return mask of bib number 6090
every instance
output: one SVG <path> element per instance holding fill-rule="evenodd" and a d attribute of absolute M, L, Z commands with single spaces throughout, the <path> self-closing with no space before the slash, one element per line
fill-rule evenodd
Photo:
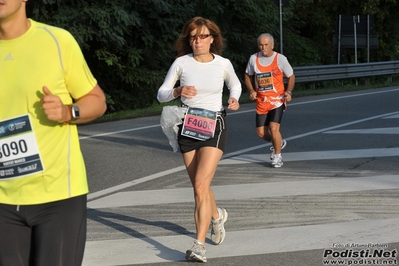
<path fill-rule="evenodd" d="M 17 155 L 20 153 L 25 153 L 29 150 L 28 149 L 27 145 L 24 139 L 17 141 L 13 141 L 9 143 L 3 143 L 0 148 L 0 158 L 12 156 L 10 155 Z"/>

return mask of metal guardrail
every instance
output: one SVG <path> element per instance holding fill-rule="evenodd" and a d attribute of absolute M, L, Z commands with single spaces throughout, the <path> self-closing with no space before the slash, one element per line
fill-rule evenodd
<path fill-rule="evenodd" d="M 295 76 L 295 83 L 304 83 L 306 82 L 311 83 L 322 81 L 339 80 L 351 78 L 366 78 L 374 76 L 386 75 L 389 76 L 390 81 L 392 81 L 392 74 L 399 74 L 399 61 L 385 61 L 383 62 L 362 63 L 354 64 L 326 65 L 316 66 L 309 66 L 293 67 Z"/>

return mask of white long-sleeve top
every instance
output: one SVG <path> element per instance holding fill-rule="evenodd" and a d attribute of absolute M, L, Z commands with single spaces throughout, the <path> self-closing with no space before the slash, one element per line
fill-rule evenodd
<path fill-rule="evenodd" d="M 214 54 L 214 58 L 211 62 L 202 63 L 197 61 L 193 58 L 193 54 L 187 54 L 176 59 L 171 66 L 167 74 L 163 83 L 158 91 L 157 98 L 159 102 L 167 102 L 174 99 L 173 94 L 174 87 L 177 81 L 180 80 L 180 86 L 194 86 L 197 90 L 197 95 L 190 99 L 181 96 L 182 103 L 190 107 L 202 108 L 214 111 L 223 111 L 222 98 L 224 83 L 230 91 L 230 98 L 233 97 L 238 100 L 242 92 L 241 84 L 235 72 L 230 60 Z"/>

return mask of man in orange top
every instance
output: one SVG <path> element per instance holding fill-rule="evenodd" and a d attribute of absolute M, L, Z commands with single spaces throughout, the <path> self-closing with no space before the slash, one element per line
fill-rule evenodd
<path fill-rule="evenodd" d="M 280 131 L 280 126 L 282 118 L 287 102 L 292 101 L 292 93 L 295 83 L 295 77 L 291 66 L 285 56 L 274 51 L 274 38 L 269 33 L 263 33 L 258 38 L 258 43 L 260 52 L 253 54 L 250 58 L 246 68 L 245 79 L 245 83 L 249 93 L 250 99 L 256 100 L 256 124 L 258 136 L 268 142 L 272 142 L 271 153 L 270 159 L 272 160 L 271 167 L 281 167 L 283 163 L 281 154 L 281 150 L 286 146 L 287 142 L 282 137 Z M 288 80 L 286 90 L 283 81 L 285 75 Z"/>

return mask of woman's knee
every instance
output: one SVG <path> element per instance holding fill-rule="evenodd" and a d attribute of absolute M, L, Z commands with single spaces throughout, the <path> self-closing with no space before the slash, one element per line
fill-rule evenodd
<path fill-rule="evenodd" d="M 196 182 L 193 187 L 195 196 L 201 198 L 205 198 L 209 196 L 210 192 L 210 185 L 209 185 L 204 182 Z"/>
<path fill-rule="evenodd" d="M 194 190 L 196 194 L 202 194 L 206 193 L 209 188 L 203 183 L 205 182 L 196 182 L 194 185 Z"/>

